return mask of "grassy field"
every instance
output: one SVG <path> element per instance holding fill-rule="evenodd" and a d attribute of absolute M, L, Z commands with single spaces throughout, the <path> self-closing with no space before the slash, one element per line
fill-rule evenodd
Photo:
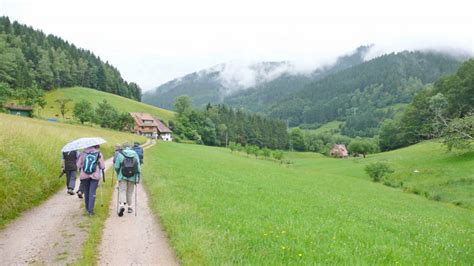
<path fill-rule="evenodd" d="M 317 154 L 305 153 L 292 153 L 286 155 L 293 163 L 288 166 L 265 160 L 259 160 L 218 148 L 162 142 L 148 151 L 147 162 L 144 166 L 144 182 L 152 197 L 151 204 L 168 234 L 172 244 L 184 265 L 211 265 L 242 264 L 246 265 L 383 264 L 421 264 L 425 265 L 470 264 L 474 261 L 474 212 L 470 209 L 435 201 L 370 181 L 363 170 L 365 164 L 377 160 L 385 160 L 393 166 L 400 176 L 404 176 L 402 169 L 411 169 L 412 165 L 405 164 L 431 151 L 430 143 L 414 147 L 414 151 L 407 150 L 371 156 L 367 160 L 355 159 L 345 160 L 327 158 Z M 453 169 L 463 168 L 464 174 L 470 175 L 469 168 L 473 161 L 471 155 L 452 156 L 439 154 L 438 162 L 432 162 L 430 157 L 417 161 L 433 165 L 447 159 L 444 165 L 452 165 Z M 416 167 L 422 173 L 431 166 Z M 415 153 L 412 158 L 404 158 L 409 152 Z M 426 172 L 425 179 L 431 176 Z"/>
<path fill-rule="evenodd" d="M 303 129 L 304 132 L 307 132 L 315 134 L 323 134 L 340 135 L 340 126 L 345 122 L 337 121 L 332 121 L 322 125 L 322 126 L 316 129 Z"/>
<path fill-rule="evenodd" d="M 136 141 L 145 142 L 144 138 L 134 135 L 108 130 L 50 122 L 22 117 L 0 114 L 0 228 L 19 215 L 22 211 L 34 207 L 65 186 L 65 178 L 58 180 L 58 176 L 60 172 L 60 149 L 68 142 L 80 137 L 97 136 L 105 139 L 109 142 L 102 146 L 102 151 L 107 158 L 113 154 L 113 144 L 128 141 Z"/>
<path fill-rule="evenodd" d="M 78 87 L 57 89 L 47 93 L 45 98 L 47 102 L 47 106 L 42 110 L 40 112 L 41 117 L 50 118 L 62 119 L 58 105 L 55 101 L 61 98 L 68 98 L 73 100 L 74 103 L 84 99 L 90 101 L 94 107 L 95 106 L 104 99 L 118 110 L 122 112 L 144 112 L 149 113 L 167 122 L 174 117 L 174 112 L 153 106 L 116 95 L 92 89 Z M 70 111 L 64 116 L 68 120 L 72 119 L 73 102 L 68 104 Z"/>

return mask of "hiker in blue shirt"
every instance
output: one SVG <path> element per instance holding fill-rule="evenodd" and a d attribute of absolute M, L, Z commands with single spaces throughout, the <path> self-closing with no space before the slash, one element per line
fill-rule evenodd
<path fill-rule="evenodd" d="M 144 151 L 143 149 L 138 142 L 135 142 L 133 148 L 134 151 L 138 154 L 140 161 L 140 165 L 143 164 L 144 155 Z"/>
<path fill-rule="evenodd" d="M 135 186 L 139 181 L 141 169 L 140 166 L 140 160 L 138 155 L 135 151 L 131 149 L 129 144 L 125 143 L 122 147 L 122 151 L 117 155 L 114 165 L 114 168 L 116 172 L 119 183 L 119 210 L 118 215 L 122 217 L 126 207 L 129 214 L 133 212 L 132 204 L 132 200 Z"/>

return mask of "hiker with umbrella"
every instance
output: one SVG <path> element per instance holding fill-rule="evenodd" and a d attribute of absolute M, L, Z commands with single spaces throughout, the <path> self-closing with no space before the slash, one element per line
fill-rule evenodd
<path fill-rule="evenodd" d="M 81 185 L 84 189 L 85 207 L 89 215 L 94 215 L 94 208 L 96 196 L 96 192 L 101 176 L 105 182 L 105 176 L 103 176 L 105 165 L 103 154 L 100 151 L 100 144 L 107 142 L 101 138 L 81 138 L 66 145 L 61 151 L 65 152 L 73 150 L 85 149 L 79 156 L 77 162 L 77 166 L 80 170 L 80 175 Z"/>

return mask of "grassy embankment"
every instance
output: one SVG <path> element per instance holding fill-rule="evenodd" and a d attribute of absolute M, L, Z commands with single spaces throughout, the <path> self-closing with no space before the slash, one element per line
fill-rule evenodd
<path fill-rule="evenodd" d="M 36 206 L 65 185 L 65 178 L 57 179 L 60 172 L 60 149 L 68 142 L 77 138 L 92 136 L 102 137 L 109 142 L 101 147 L 105 157 L 110 157 L 113 152 L 113 144 L 128 141 L 136 141 L 144 142 L 144 138 L 134 135 L 108 130 L 50 122 L 28 118 L 0 114 L 0 228 L 16 217 L 23 211 Z"/>
<path fill-rule="evenodd" d="M 127 98 L 97 90 L 80 87 L 72 87 L 74 88 L 57 89 L 47 93 L 45 99 L 47 101 L 47 105 L 44 109 L 39 111 L 42 117 L 49 118 L 62 119 L 58 104 L 55 100 L 62 98 L 70 98 L 73 102 L 68 104 L 68 108 L 70 111 L 66 113 L 65 120 L 72 120 L 74 104 L 82 100 L 87 100 L 95 107 L 100 102 L 106 99 L 108 103 L 115 107 L 115 108 L 121 112 L 142 112 L 149 113 L 167 122 L 174 117 L 174 112 L 143 103 L 132 100 Z"/>
<path fill-rule="evenodd" d="M 459 171 L 459 175 L 448 176 L 444 179 L 472 178 L 472 154 L 463 156 L 447 155 L 436 148 L 438 144 L 426 143 L 402 150 L 372 156 L 368 160 L 356 159 L 344 160 L 327 158 L 317 154 L 305 153 L 286 154 L 294 163 L 288 167 L 268 160 L 258 160 L 232 153 L 226 149 L 184 144 L 161 143 L 149 150 L 147 163 L 144 167 L 144 181 L 152 199 L 151 206 L 158 214 L 176 252 L 184 264 L 218 265 L 227 264 L 260 264 L 273 265 L 329 263 L 348 264 L 468 264 L 474 262 L 474 210 L 435 201 L 370 181 L 362 169 L 368 162 L 385 159 L 397 172 L 393 175 L 412 179 L 404 183 L 421 185 L 429 179 L 438 180 L 432 171 L 443 171 L 442 177 Z M 421 176 L 405 175 L 412 171 L 415 164 Z M 472 199 L 473 194 L 465 194 Z"/>

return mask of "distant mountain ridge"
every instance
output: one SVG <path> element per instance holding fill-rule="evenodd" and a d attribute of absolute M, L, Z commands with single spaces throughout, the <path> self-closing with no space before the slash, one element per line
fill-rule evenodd
<path fill-rule="evenodd" d="M 303 72 L 292 63 L 288 61 L 272 62 L 261 62 L 249 65 L 236 64 L 232 63 L 222 64 L 187 75 L 178 79 L 173 80 L 158 87 L 153 91 L 143 93 L 143 101 L 164 108 L 173 109 L 174 99 L 181 95 L 188 95 L 195 106 L 203 106 L 209 103 L 222 103 L 255 111 L 263 111 L 255 107 L 263 103 L 267 105 L 272 102 L 280 100 L 286 96 L 302 89 L 308 84 L 336 72 L 361 63 L 371 46 L 361 46 L 351 54 L 339 57 L 334 64 Z"/>

